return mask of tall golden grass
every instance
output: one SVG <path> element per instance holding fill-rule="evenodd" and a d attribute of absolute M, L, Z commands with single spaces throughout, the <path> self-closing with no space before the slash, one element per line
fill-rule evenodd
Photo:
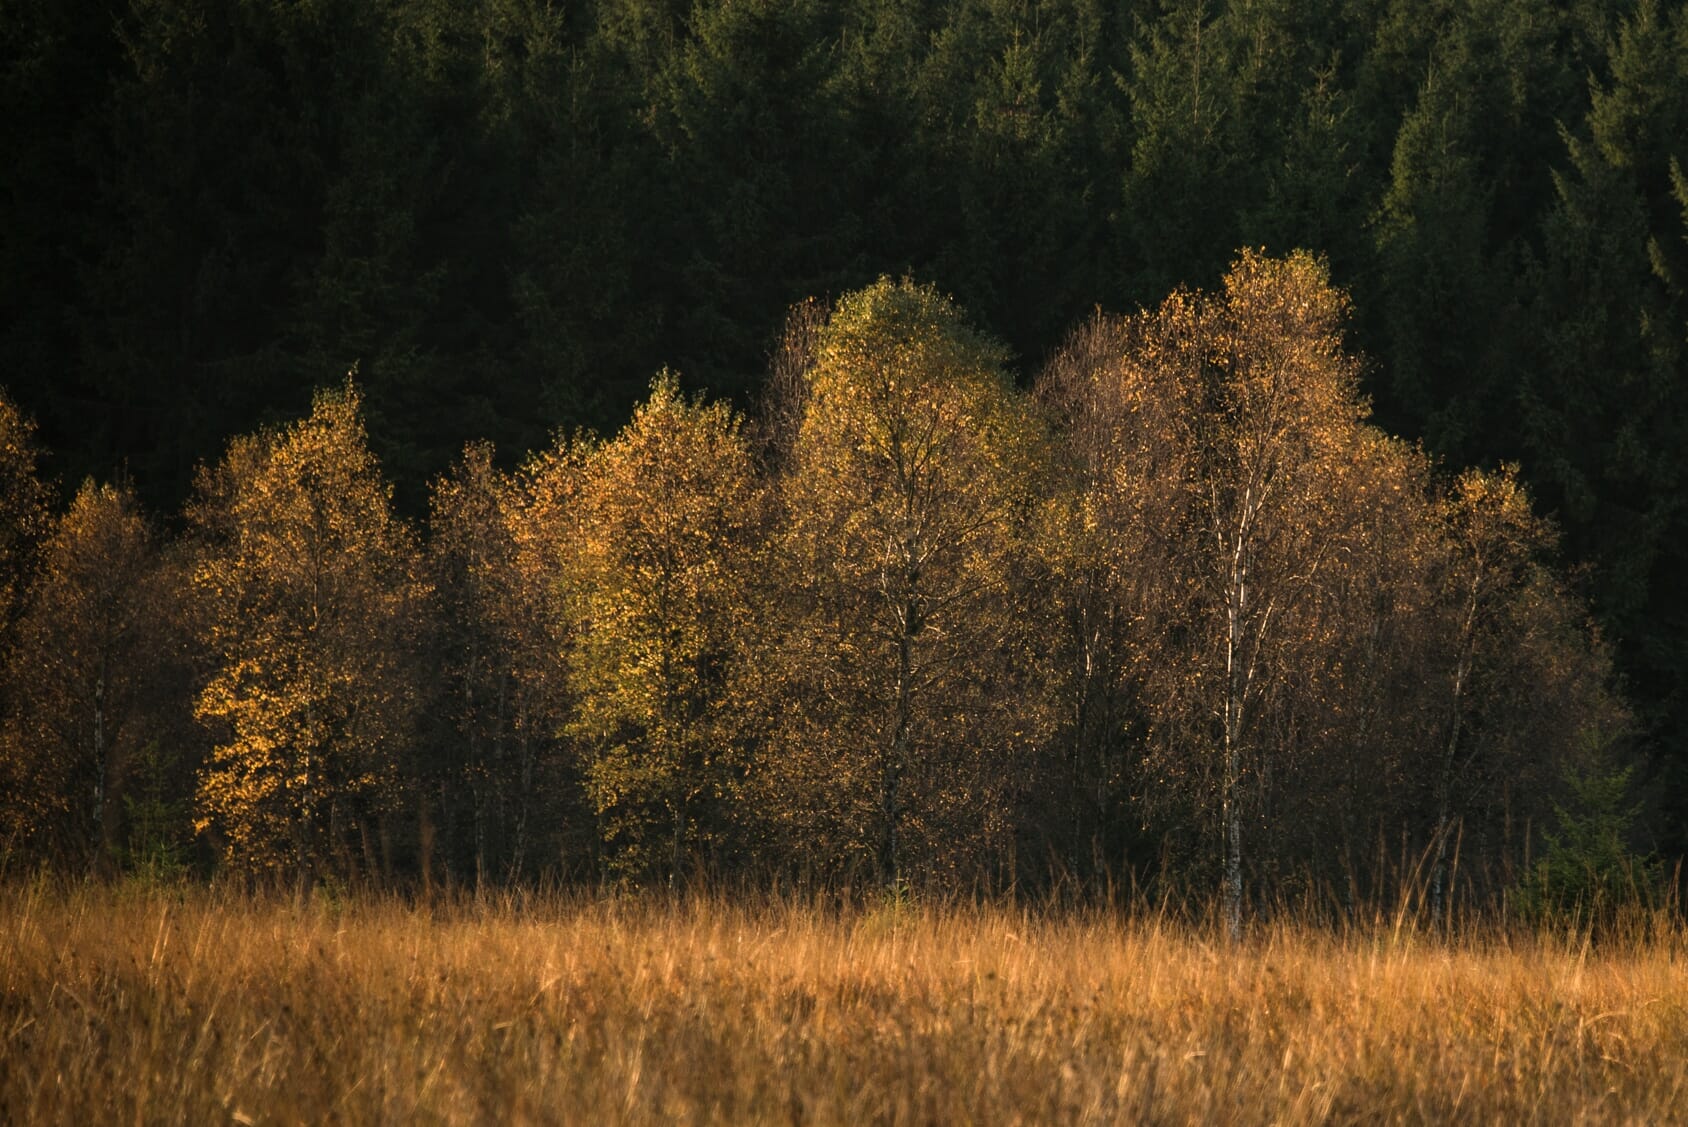
<path fill-rule="evenodd" d="M 786 901 L 507 897 L 494 903 L 415 906 L 392 898 L 295 903 L 216 890 L 32 885 L 0 889 L 0 1123 L 511 1123 L 1670 1122 L 1688 1118 L 1688 942 L 1668 923 L 1603 946 L 1574 935 L 1430 937 L 1394 921 L 1341 933 L 1293 923 L 1262 925 L 1241 945 L 1167 915 L 902 905 L 843 911 Z"/>

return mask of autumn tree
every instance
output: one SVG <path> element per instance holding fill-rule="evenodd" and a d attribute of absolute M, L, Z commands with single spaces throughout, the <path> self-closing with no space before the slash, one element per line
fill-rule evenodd
<path fill-rule="evenodd" d="M 556 834 L 570 811 L 572 795 L 562 730 L 568 721 L 568 629 L 562 576 L 572 541 L 568 526 L 579 463 L 568 441 L 560 447 L 537 456 L 514 476 L 496 469 L 489 444 L 470 445 L 458 465 L 435 483 L 431 499 L 428 561 L 440 613 L 435 641 L 444 676 L 441 746 L 429 780 L 438 796 L 425 796 L 423 810 L 437 807 L 448 836 L 467 830 L 469 859 L 477 886 L 492 878 L 522 876 L 539 853 L 535 841 Z M 448 858 L 464 854 L 447 840 Z"/>
<path fill-rule="evenodd" d="M 12 840 L 34 824 L 35 788 L 27 765 L 31 754 L 20 741 L 15 705 L 30 674 L 14 665 L 15 621 L 34 561 L 34 550 L 48 523 L 47 492 L 37 476 L 38 451 L 35 444 L 33 423 L 0 391 L 0 672 L 5 679 L 0 699 L 0 795 L 1 830 Z"/>
<path fill-rule="evenodd" d="M 1539 562 L 1544 527 L 1510 477 L 1470 473 L 1442 501 L 1427 457 L 1371 428 L 1340 333 L 1346 302 L 1311 256 L 1242 253 L 1218 294 L 1177 292 L 1156 309 L 1125 318 L 1099 318 L 1080 331 L 1044 377 L 1041 390 L 1070 446 L 1070 494 L 1058 506 L 1071 532 L 1060 538 L 1064 605 L 1076 636 L 1066 653 L 1081 700 L 1097 695 L 1115 701 L 1110 724 L 1125 723 L 1139 746 L 1141 791 L 1151 803 L 1160 789 L 1199 798 L 1180 819 L 1211 817 L 1221 841 L 1224 916 L 1233 936 L 1241 930 L 1247 845 L 1263 868 L 1291 860 L 1333 875 L 1331 860 L 1306 853 L 1352 849 L 1364 831 L 1425 826 L 1435 897 L 1443 886 L 1454 811 L 1497 775 L 1530 778 L 1524 740 L 1546 761 L 1563 761 L 1583 730 L 1621 727 L 1599 651 L 1577 620 L 1576 602 Z M 1094 739 L 1120 738 L 1105 725 Z"/>
<path fill-rule="evenodd" d="M 1584 621 L 1585 612 L 1544 562 L 1557 540 L 1553 528 L 1534 512 L 1513 466 L 1495 472 L 1473 470 L 1462 473 L 1442 497 L 1439 514 L 1445 547 L 1433 590 L 1443 613 L 1438 686 L 1442 704 L 1435 761 L 1429 900 L 1433 917 L 1441 918 L 1447 905 L 1450 852 L 1468 815 L 1481 827 L 1483 802 L 1512 804 L 1525 814 L 1548 815 L 1545 799 L 1563 772 L 1580 761 L 1591 745 L 1602 751 L 1628 735 L 1630 716 L 1612 692 L 1607 655 Z"/>
<path fill-rule="evenodd" d="M 47 490 L 37 476 L 38 453 L 32 424 L 0 390 L 0 645 L 16 613 L 18 599 L 26 582 L 28 563 L 36 542 L 44 533 L 48 520 Z"/>
<path fill-rule="evenodd" d="M 1292 672 L 1293 684 L 1278 694 L 1276 761 L 1268 784 L 1259 789 L 1260 847 L 1284 878 L 1315 881 L 1341 889 L 1340 901 L 1352 912 L 1362 897 L 1386 893 L 1370 884 L 1377 866 L 1376 846 L 1412 822 L 1424 775 L 1423 757 L 1440 735 L 1441 700 L 1436 688 L 1444 647 L 1436 578 L 1446 553 L 1431 460 L 1420 450 L 1369 427 L 1361 429 L 1349 450 L 1347 489 L 1335 499 L 1331 535 L 1342 550 L 1328 560 L 1318 592 L 1316 646 L 1302 653 Z"/>
<path fill-rule="evenodd" d="M 1467 730 L 1473 676 L 1485 641 L 1493 638 L 1493 620 L 1523 576 L 1519 574 L 1545 545 L 1547 529 L 1531 510 L 1527 499 L 1512 474 L 1492 475 L 1475 470 L 1461 475 L 1444 506 L 1450 550 L 1443 579 L 1453 615 L 1451 662 L 1446 675 L 1447 717 L 1436 777 L 1436 811 L 1431 892 L 1432 913 L 1440 915 L 1450 846 L 1456 769 L 1463 755 L 1469 756 Z"/>
<path fill-rule="evenodd" d="M 1198 586 L 1198 633 L 1214 643 L 1195 664 L 1214 691 L 1220 749 L 1220 804 L 1226 843 L 1224 887 L 1227 925 L 1234 936 L 1240 928 L 1243 896 L 1243 771 L 1260 768 L 1257 711 L 1274 682 L 1290 673 L 1291 649 L 1319 628 L 1315 609 L 1324 570 L 1339 551 L 1332 509 L 1346 492 L 1349 452 L 1361 415 L 1354 362 L 1342 349 L 1338 330 L 1345 302 L 1329 285 L 1322 268 L 1305 254 L 1276 262 L 1246 252 L 1225 279 L 1224 296 L 1204 311 L 1205 335 L 1194 358 L 1195 428 L 1188 528 L 1195 536 L 1178 553 Z"/>
<path fill-rule="evenodd" d="M 883 280 L 842 300 L 822 331 L 804 382 L 804 412 L 786 471 L 779 481 L 784 524 L 778 538 L 781 617 L 764 671 L 781 682 L 764 695 L 773 705 L 769 773 L 780 818 L 821 866 L 870 860 L 885 881 L 987 867 L 1007 852 L 1011 801 L 1024 779 L 1015 772 L 1045 733 L 1039 622 L 1033 611 L 1026 538 L 1036 501 L 1041 431 L 1004 373 L 1002 348 L 966 324 L 959 310 L 931 286 Z"/>
<path fill-rule="evenodd" d="M 171 736 L 171 672 L 180 670 L 172 613 L 175 596 L 159 566 L 158 545 L 129 488 L 87 482 L 41 546 L 39 571 L 20 621 L 10 677 L 13 687 L 12 737 L 28 778 L 16 795 L 31 807 L 31 826 L 59 855 L 94 860 L 114 857 L 121 842 L 123 784 L 129 762 L 146 743 Z"/>
<path fill-rule="evenodd" d="M 764 468 L 777 475 L 786 469 L 801 429 L 808 402 L 809 372 L 815 364 L 822 334 L 830 317 L 830 308 L 818 300 L 808 299 L 789 308 L 770 362 L 751 429 L 752 438 Z"/>
<path fill-rule="evenodd" d="M 227 862 L 248 872 L 278 876 L 291 871 L 306 885 L 325 864 L 350 871 L 355 850 L 371 872 L 386 865 L 385 841 L 400 793 L 401 765 L 412 736 L 417 673 L 409 664 L 418 601 L 423 594 L 411 531 L 391 513 L 390 491 L 366 445 L 358 389 L 349 381 L 339 390 L 317 394 L 310 416 L 283 429 L 234 440 L 220 465 L 202 472 L 188 516 L 201 551 L 193 575 L 195 595 L 207 605 L 203 642 L 213 656 L 214 671 L 196 699 L 196 714 L 215 735 L 216 746 L 199 784 L 196 825 L 220 836 Z"/>
<path fill-rule="evenodd" d="M 434 776 L 426 782 L 438 786 L 438 802 L 448 836 L 464 821 L 468 821 L 475 885 L 483 885 L 500 858 L 491 840 L 506 823 L 506 801 L 519 795 L 519 780 L 503 770 L 508 743 L 516 725 L 510 713 L 512 677 L 501 612 L 509 603 L 508 583 L 514 546 L 505 517 L 510 484 L 492 464 L 492 448 L 486 444 L 471 444 L 455 467 L 435 482 L 430 499 L 428 566 L 440 612 L 435 641 L 441 656 L 445 682 L 442 711 L 450 715 Z M 424 833 L 425 871 L 430 867 L 432 843 Z M 432 809 L 434 795 L 424 795 L 422 810 Z M 459 853 L 447 843 L 448 857 Z"/>
<path fill-rule="evenodd" d="M 1161 616 L 1175 613 L 1179 604 L 1158 516 L 1170 507 L 1165 491 L 1178 480 L 1181 448 L 1167 439 L 1180 424 L 1180 400 L 1160 391 L 1141 368 L 1125 379 L 1118 371 L 1127 358 L 1141 354 L 1147 319 L 1113 317 L 1097 313 L 1077 327 L 1040 376 L 1035 391 L 1056 435 L 1056 462 L 1038 548 L 1051 575 L 1056 627 L 1050 642 L 1062 703 L 1045 790 L 1054 808 L 1039 819 L 1063 861 L 1073 871 L 1107 870 L 1161 860 L 1176 849 L 1177 834 L 1159 809 L 1171 788 L 1146 786 L 1149 776 L 1141 751 L 1146 715 L 1138 697 L 1140 683 L 1157 659 L 1147 642 Z M 1131 843 L 1142 836 L 1145 857 L 1132 856 Z"/>
<path fill-rule="evenodd" d="M 1345 304 L 1316 261 L 1303 253 L 1281 260 L 1246 251 L 1228 274 L 1221 295 L 1176 292 L 1157 309 L 1129 319 L 1112 332 L 1115 350 L 1070 367 L 1052 397 L 1067 407 L 1088 459 L 1084 521 L 1102 527 L 1099 564 L 1122 611 L 1130 616 L 1124 673 L 1133 680 L 1167 769 L 1213 789 L 1222 842 L 1225 919 L 1233 935 L 1240 931 L 1244 893 L 1244 782 L 1265 766 L 1267 742 L 1262 721 L 1270 700 L 1322 628 L 1316 605 L 1326 573 L 1341 552 L 1334 515 L 1347 488 L 1362 409 L 1355 388 L 1355 362 L 1342 350 L 1338 328 Z"/>
<path fill-rule="evenodd" d="M 724 843 L 744 769 L 733 692 L 750 614 L 751 579 L 761 540 L 761 497 L 742 420 L 725 404 L 687 400 L 673 375 L 664 372 L 620 435 L 584 453 L 574 519 L 580 536 L 565 579 L 574 639 L 570 661 L 577 703 L 568 729 L 580 740 L 586 781 L 613 868 L 634 878 L 664 872 L 675 882 L 690 862 L 705 860 Z"/>

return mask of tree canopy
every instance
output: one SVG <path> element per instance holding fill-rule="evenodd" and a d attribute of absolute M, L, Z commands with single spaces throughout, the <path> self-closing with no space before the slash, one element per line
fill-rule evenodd
<path fill-rule="evenodd" d="M 1449 467 L 1507 467 L 1558 531 L 1556 551 L 1597 620 L 1635 707 L 1646 790 L 1658 796 L 1664 845 L 1688 846 L 1688 609 L 1682 604 L 1688 281 L 1688 6 L 1680 0 L 1584 0 L 1546 7 L 1517 0 L 851 0 L 836 4 L 763 0 L 378 0 L 9 0 L 0 7 L 0 138 L 10 162 L 0 200 L 0 381 L 35 437 L 0 419 L 0 450 L 52 451 L 40 473 L 63 486 L 128 480 L 145 510 L 173 514 L 234 436 L 276 428 L 310 411 L 313 392 L 358 366 L 368 446 L 392 479 L 395 513 L 422 518 L 433 482 L 470 442 L 492 441 L 506 473 L 559 430 L 616 433 L 664 366 L 716 400 L 750 410 L 795 302 L 833 303 L 884 276 L 932 280 L 1000 338 L 1003 374 L 1024 389 L 1097 306 L 1112 317 L 1221 285 L 1239 246 L 1318 254 L 1355 309 L 1346 337 L 1378 425 Z M 47 535 L 45 509 L 0 531 L 0 596 L 19 614 L 13 548 Z"/>

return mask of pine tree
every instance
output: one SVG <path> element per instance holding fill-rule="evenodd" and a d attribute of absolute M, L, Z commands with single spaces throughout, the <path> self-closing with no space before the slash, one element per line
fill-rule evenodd
<path fill-rule="evenodd" d="M 1688 358 L 1688 248 L 1682 173 L 1688 159 L 1688 10 L 1647 1 L 1638 5 L 1607 43 L 1606 78 L 1592 83 L 1589 108 L 1581 124 L 1569 121 L 1563 136 L 1567 166 L 1555 174 L 1553 207 L 1545 223 L 1545 252 L 1532 313 L 1541 333 L 1531 346 L 1519 396 L 1524 469 L 1545 506 L 1558 514 L 1568 557 L 1591 563 L 1591 592 L 1595 609 L 1618 648 L 1618 659 L 1672 794 L 1688 792 L 1688 602 L 1678 578 L 1688 563 L 1688 534 L 1681 501 L 1686 482 L 1681 451 L 1688 447 L 1688 399 L 1683 395 Z M 1677 848 L 1688 826 L 1675 820 Z"/>

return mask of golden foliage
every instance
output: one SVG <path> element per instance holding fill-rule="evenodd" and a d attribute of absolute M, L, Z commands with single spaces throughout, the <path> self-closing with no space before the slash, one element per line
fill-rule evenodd
<path fill-rule="evenodd" d="M 197 499 L 188 511 L 202 544 L 193 574 L 195 593 L 208 605 L 202 641 L 214 658 L 215 670 L 196 701 L 196 714 L 216 735 L 216 745 L 199 787 L 197 827 L 222 835 L 229 864 L 260 873 L 302 872 L 358 842 L 367 865 L 376 863 L 369 837 L 371 816 L 394 803 L 417 688 L 406 661 L 415 605 L 423 594 L 411 533 L 390 511 L 390 493 L 366 444 L 357 389 L 349 382 L 342 390 L 317 395 L 310 417 L 281 431 L 235 440 L 221 465 L 201 475 Z"/>
<path fill-rule="evenodd" d="M 1554 540 L 1508 470 L 1443 479 L 1424 454 L 1371 428 L 1341 331 L 1347 303 L 1312 256 L 1242 253 L 1216 293 L 1179 292 L 1132 317 L 1094 317 L 1049 368 L 1035 401 L 1017 393 L 998 346 L 932 287 L 883 279 L 827 308 L 810 302 L 792 311 L 755 430 L 725 406 L 686 398 L 667 372 L 614 439 L 564 438 L 508 475 L 480 445 L 435 484 L 425 564 L 367 448 L 355 386 L 318 397 L 308 420 L 233 441 L 221 463 L 202 472 L 188 515 L 192 599 L 157 615 L 191 626 L 203 655 L 193 710 L 215 746 L 197 784 L 197 822 L 233 866 L 265 874 L 382 868 L 399 804 L 414 801 L 418 872 L 427 888 L 437 857 L 455 874 L 609 871 L 638 881 L 751 862 L 826 877 L 871 865 L 885 881 L 980 887 L 1015 882 L 1019 856 L 1085 883 L 1144 863 L 1224 887 L 1233 931 L 1240 930 L 1245 888 L 1355 882 L 1385 834 L 1427 858 L 1439 906 L 1466 819 L 1499 873 L 1522 849 L 1512 827 L 1542 813 L 1565 758 L 1627 731 L 1600 645 L 1545 560 Z M 39 558 L 45 516 L 26 425 L 0 403 L 6 583 L 39 561 L 23 658 L 9 663 L 2 755 L 16 823 L 32 832 L 99 812 L 140 732 L 124 704 L 150 615 L 146 531 L 118 493 L 87 489 Z"/>
<path fill-rule="evenodd" d="M 96 856 L 114 845 L 113 827 L 122 812 L 116 801 L 126 763 L 148 738 L 157 738 L 158 684 L 159 665 L 166 663 L 174 592 L 159 570 L 157 547 L 129 489 L 86 482 L 40 546 L 37 571 L 17 628 L 17 642 L 7 674 L 14 696 L 5 744 L 10 765 L 10 814 L 25 839 L 65 855 Z"/>
<path fill-rule="evenodd" d="M 44 532 L 48 521 L 47 492 L 37 477 L 38 452 L 34 440 L 34 426 L 0 390 L 0 646 L 4 643 L 34 543 Z"/>
<path fill-rule="evenodd" d="M 768 805 L 816 865 L 871 859 L 887 878 L 962 865 L 986 866 L 1008 848 L 1007 809 L 1020 762 L 1046 734 L 1037 617 L 1028 599 L 1025 544 L 1034 517 L 1044 452 L 1042 430 L 1003 372 L 1001 348 L 967 326 L 956 308 L 931 287 L 885 280 L 843 299 L 817 338 L 802 397 L 804 414 L 779 485 L 782 509 L 773 649 L 767 660 L 772 717 Z"/>
<path fill-rule="evenodd" d="M 1302 252 L 1278 259 L 1244 251 L 1216 294 L 1177 292 L 1156 309 L 1125 318 L 1098 318 L 1080 331 L 1045 376 L 1039 392 L 1070 441 L 1067 487 L 1056 494 L 1052 567 L 1062 576 L 1067 619 L 1080 627 L 1066 657 L 1079 691 L 1124 695 L 1144 720 L 1134 779 L 1143 809 L 1180 795 L 1222 841 L 1224 887 L 1233 931 L 1240 927 L 1246 843 L 1324 842 L 1327 871 L 1336 876 L 1344 850 L 1364 850 L 1385 816 L 1419 821 L 1444 846 L 1478 747 L 1488 776 L 1509 758 L 1493 734 L 1503 701 L 1553 699 L 1541 678 L 1556 668 L 1575 706 L 1554 709 L 1567 729 L 1545 743 L 1562 759 L 1582 727 L 1619 723 L 1597 647 L 1568 623 L 1574 604 L 1561 589 L 1538 588 L 1536 621 L 1557 623 L 1553 646 L 1525 647 L 1531 627 L 1482 608 L 1508 600 L 1549 540 L 1510 475 L 1466 474 L 1442 501 L 1424 455 L 1371 429 L 1340 330 L 1347 304 L 1316 260 Z M 1472 684 L 1474 645 L 1490 654 L 1530 652 L 1503 677 Z M 1469 742 L 1474 716 L 1487 712 L 1486 743 Z M 1411 794 L 1428 790 L 1441 796 L 1429 812 Z M 1318 795 L 1349 796 L 1321 809 Z"/>
<path fill-rule="evenodd" d="M 456 809 L 467 804 L 476 880 L 482 882 L 492 873 L 520 874 L 533 854 L 535 818 L 543 806 L 557 807 L 558 735 L 567 721 L 567 632 L 559 577 L 563 564 L 560 546 L 569 542 L 565 514 L 575 468 L 568 457 L 540 456 L 514 478 L 495 469 L 489 444 L 468 446 L 459 465 L 436 482 L 431 500 L 429 556 L 440 616 L 438 635 L 446 699 L 456 740 L 435 770 L 448 838 L 460 820 Z"/>
<path fill-rule="evenodd" d="M 666 868 L 671 877 L 721 829 L 744 769 L 732 693 L 750 618 L 751 583 L 762 536 L 762 498 L 741 421 L 725 403 L 687 402 L 672 374 L 663 373 L 627 427 L 613 440 L 585 451 L 572 516 L 578 537 L 563 577 L 572 628 L 571 670 L 576 700 L 569 727 L 587 759 L 586 786 L 618 869 L 635 876 Z"/>

